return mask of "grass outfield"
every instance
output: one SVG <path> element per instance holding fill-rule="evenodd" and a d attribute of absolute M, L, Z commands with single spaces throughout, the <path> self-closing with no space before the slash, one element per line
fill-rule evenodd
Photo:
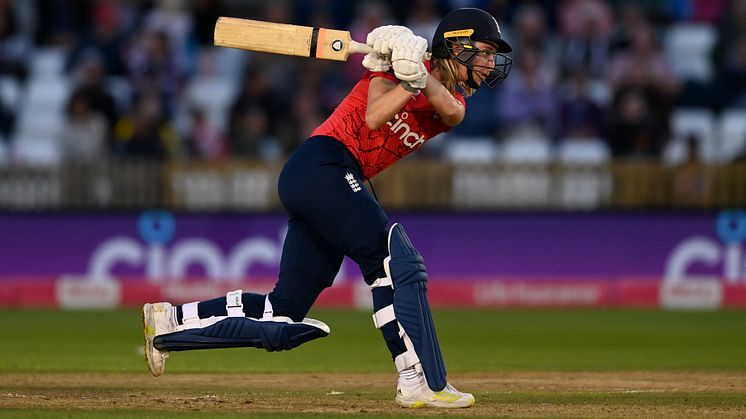
<path fill-rule="evenodd" d="M 394 406 L 395 374 L 384 345 L 367 312 L 323 310 L 311 314 L 331 325 L 332 335 L 288 352 L 270 354 L 256 348 L 173 353 L 163 377 L 153 379 L 146 371 L 141 350 L 142 335 L 138 311 L 0 311 L 0 417 L 205 417 L 276 417 L 343 416 L 380 417 L 423 415 L 442 416 L 444 412 L 425 409 L 413 412 Z M 746 311 L 680 312 L 613 310 L 520 310 L 470 311 L 436 311 L 435 316 L 451 381 L 459 388 L 476 394 L 477 406 L 453 413 L 462 416 L 627 417 L 631 416 L 734 417 L 746 415 Z"/>

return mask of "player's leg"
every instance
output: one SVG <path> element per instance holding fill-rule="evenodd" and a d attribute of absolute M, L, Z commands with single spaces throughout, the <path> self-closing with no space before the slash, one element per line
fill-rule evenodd
<path fill-rule="evenodd" d="M 174 306 L 173 311 L 174 321 L 179 325 L 183 325 L 185 320 L 196 319 L 206 319 L 212 317 L 223 317 L 228 316 L 228 306 L 225 295 L 213 299 L 188 303 Z M 250 317 L 257 318 L 262 316 L 264 305 L 265 295 L 261 294 L 246 292 L 241 293 L 241 307 L 246 317 Z M 233 305 L 238 307 L 238 304 Z"/>
<path fill-rule="evenodd" d="M 404 351 L 395 358 L 395 363 L 400 374 L 396 399 L 399 404 L 406 407 L 422 407 L 426 406 L 450 408 L 468 407 L 474 404 L 474 398 L 471 394 L 459 392 L 447 382 L 446 372 L 427 297 L 427 275 L 422 257 L 413 246 L 400 224 L 395 224 L 390 230 L 388 240 L 389 256 L 384 260 L 385 276 L 371 284 L 374 300 L 374 323 L 388 339 L 393 339 L 394 331 L 403 342 Z"/>
<path fill-rule="evenodd" d="M 281 256 L 279 278 L 274 289 L 269 295 L 269 306 L 266 295 L 246 292 L 241 294 L 241 302 L 232 305 L 241 308 L 246 317 L 262 318 L 267 310 L 272 310 L 274 315 L 287 317 L 300 322 L 308 312 L 322 290 L 330 286 L 340 267 L 344 254 L 326 241 L 300 219 L 291 217 Z M 186 319 L 206 319 L 212 317 L 223 317 L 228 315 L 226 297 L 219 297 L 211 300 L 199 301 L 173 307 L 174 320 L 179 325 L 183 325 Z"/>
<path fill-rule="evenodd" d="M 389 246 L 388 218 L 376 199 L 362 186 L 360 170 L 353 156 L 336 140 L 315 139 L 302 146 L 303 153 L 296 153 L 286 166 L 280 179 L 281 185 L 293 185 L 281 189 L 280 196 L 286 208 L 304 218 L 312 228 L 342 251 L 359 265 L 366 283 L 373 285 L 373 298 L 377 321 L 400 376 L 400 387 L 405 393 L 406 398 L 397 397 L 397 401 L 406 406 L 466 407 L 474 403 L 471 394 L 460 393 L 447 384 L 445 370 L 427 302 L 425 283 L 427 279 L 423 266 L 421 275 L 415 275 L 412 284 L 403 282 L 402 275 L 395 274 L 397 281 L 392 281 L 391 276 L 384 270 L 384 260 L 391 255 L 398 273 L 400 265 L 422 266 L 421 257 L 417 263 L 412 257 L 400 255 L 417 251 L 402 251 L 398 232 L 393 246 Z M 397 322 L 395 312 L 415 311 L 420 323 L 407 319 Z M 402 285 L 398 294 L 393 283 L 398 281 Z M 417 339 L 409 339 L 408 335 L 415 335 Z M 296 164 L 298 159 L 304 164 Z"/>
<path fill-rule="evenodd" d="M 204 326 L 216 319 L 222 319 L 228 317 L 229 311 L 235 315 L 237 310 L 245 317 L 261 317 L 265 295 L 245 293 L 238 290 L 230 292 L 225 296 L 201 302 L 197 301 L 181 305 L 173 306 L 169 302 L 149 303 L 143 306 L 142 315 L 145 341 L 144 347 L 147 365 L 152 375 L 159 376 L 163 374 L 170 350 L 159 350 L 155 343 L 156 336 L 168 334 L 178 331 L 196 328 Z"/>
<path fill-rule="evenodd" d="M 297 218 L 291 218 L 287 234 L 285 239 L 280 263 L 279 278 L 273 290 L 268 294 L 264 309 L 264 315 L 284 316 L 296 321 L 302 321 L 323 290 L 331 286 L 341 266 L 344 256 L 341 250 L 324 238 L 304 220 Z"/>
<path fill-rule="evenodd" d="M 357 239 L 361 245 L 347 254 L 359 264 L 366 280 L 371 287 L 374 309 L 374 325 L 379 328 L 399 374 L 396 401 L 406 407 L 422 407 L 427 406 L 449 408 L 469 407 L 475 403 L 472 394 L 460 392 L 447 382 L 446 372 L 427 297 L 427 276 L 422 258 L 412 245 L 400 225 L 396 224 L 389 232 L 384 227 L 378 232 L 361 229 Z M 346 231 L 339 230 L 336 237 L 346 238 Z M 364 215 L 366 211 L 362 206 L 353 212 Z M 369 217 L 366 225 L 375 225 L 375 218 Z"/>
<path fill-rule="evenodd" d="M 246 317 L 261 317 L 265 296 L 260 294 L 246 293 L 242 294 L 239 289 L 238 293 L 232 292 L 225 296 L 201 302 L 197 301 L 181 305 L 172 306 L 169 302 L 149 303 L 143 306 L 142 315 L 145 341 L 144 347 L 147 365 L 153 376 L 160 376 L 165 371 L 165 363 L 169 356 L 169 351 L 159 351 L 153 343 L 156 336 L 170 333 L 187 328 L 200 327 L 200 319 L 223 318 L 228 316 L 229 306 L 233 310 L 241 309 Z M 236 304 L 237 293 L 241 300 L 241 304 Z"/>
<path fill-rule="evenodd" d="M 259 347 L 271 351 L 291 349 L 310 340 L 328 335 L 330 328 L 321 322 L 304 317 L 308 312 L 320 293 L 331 284 L 341 265 L 343 254 L 300 220 L 295 218 L 290 220 L 280 265 L 280 276 L 274 290 L 266 296 L 258 294 L 243 293 L 239 290 L 228 293 L 225 298 L 219 298 L 207 301 L 205 306 L 197 302 L 182 306 L 183 324 L 179 325 L 171 319 L 172 330 L 165 334 L 156 333 L 150 345 L 146 344 L 146 352 L 152 353 L 155 364 L 149 361 L 148 365 L 154 375 L 162 373 L 169 352 L 198 349 L 238 347 Z M 251 305 L 243 304 L 248 300 Z"/>

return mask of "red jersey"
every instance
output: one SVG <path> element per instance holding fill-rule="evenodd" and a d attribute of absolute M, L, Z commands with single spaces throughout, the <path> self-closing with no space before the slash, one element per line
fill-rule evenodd
<path fill-rule="evenodd" d="M 392 73 L 366 71 L 359 81 L 326 121 L 313 131 L 312 136 L 323 135 L 338 139 L 348 148 L 357 160 L 366 179 L 370 179 L 398 160 L 422 146 L 424 143 L 438 134 L 449 131 L 451 127 L 443 122 L 423 94 L 415 95 L 393 119 L 377 130 L 372 130 L 365 124 L 365 118 L 370 80 L 375 77 L 383 77 L 398 83 L 396 77 Z M 457 92 L 454 96 L 465 106 L 465 99 Z"/>

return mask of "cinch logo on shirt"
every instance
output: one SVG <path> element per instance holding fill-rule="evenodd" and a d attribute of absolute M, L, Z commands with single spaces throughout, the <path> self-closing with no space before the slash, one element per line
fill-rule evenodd
<path fill-rule="evenodd" d="M 396 113 L 394 117 L 395 122 L 389 121 L 386 124 L 391 126 L 391 130 L 394 134 L 398 134 L 401 132 L 399 138 L 405 145 L 411 149 L 417 147 L 425 142 L 425 136 L 411 132 L 411 128 L 404 120 L 408 118 L 408 113 L 406 112 Z"/>

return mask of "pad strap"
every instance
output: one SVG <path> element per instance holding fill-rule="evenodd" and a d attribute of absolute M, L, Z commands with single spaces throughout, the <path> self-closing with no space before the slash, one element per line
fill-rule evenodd
<path fill-rule="evenodd" d="M 400 323 L 399 325 L 399 335 L 404 343 L 407 350 L 403 353 L 396 357 L 394 361 L 398 372 L 410 367 L 422 364 L 414 348 L 413 342 L 409 337 L 404 329 Z"/>
<path fill-rule="evenodd" d="M 273 313 L 273 307 L 269 299 L 269 294 L 267 294 L 265 298 L 265 303 L 263 315 L 261 319 L 259 319 L 263 321 L 272 320 L 274 316 Z"/>
<path fill-rule="evenodd" d="M 243 309 L 242 298 L 243 290 L 235 290 L 227 293 L 226 296 L 226 308 L 228 317 L 245 317 Z"/>
<path fill-rule="evenodd" d="M 379 278 L 374 281 L 370 286 L 371 289 L 388 286 L 393 288 L 393 284 L 392 280 L 389 275 L 385 277 Z"/>
<path fill-rule="evenodd" d="M 400 372 L 406 369 L 420 364 L 420 361 L 416 354 L 413 350 L 409 350 L 405 352 L 394 358 L 394 361 L 397 371 Z"/>
<path fill-rule="evenodd" d="M 200 320 L 198 316 L 198 301 L 187 303 L 182 305 L 182 325 L 183 329 L 200 327 Z"/>
<path fill-rule="evenodd" d="M 385 307 L 377 311 L 373 315 L 373 321 L 376 328 L 380 329 L 387 324 L 391 322 L 396 320 L 396 318 L 393 304 Z"/>

